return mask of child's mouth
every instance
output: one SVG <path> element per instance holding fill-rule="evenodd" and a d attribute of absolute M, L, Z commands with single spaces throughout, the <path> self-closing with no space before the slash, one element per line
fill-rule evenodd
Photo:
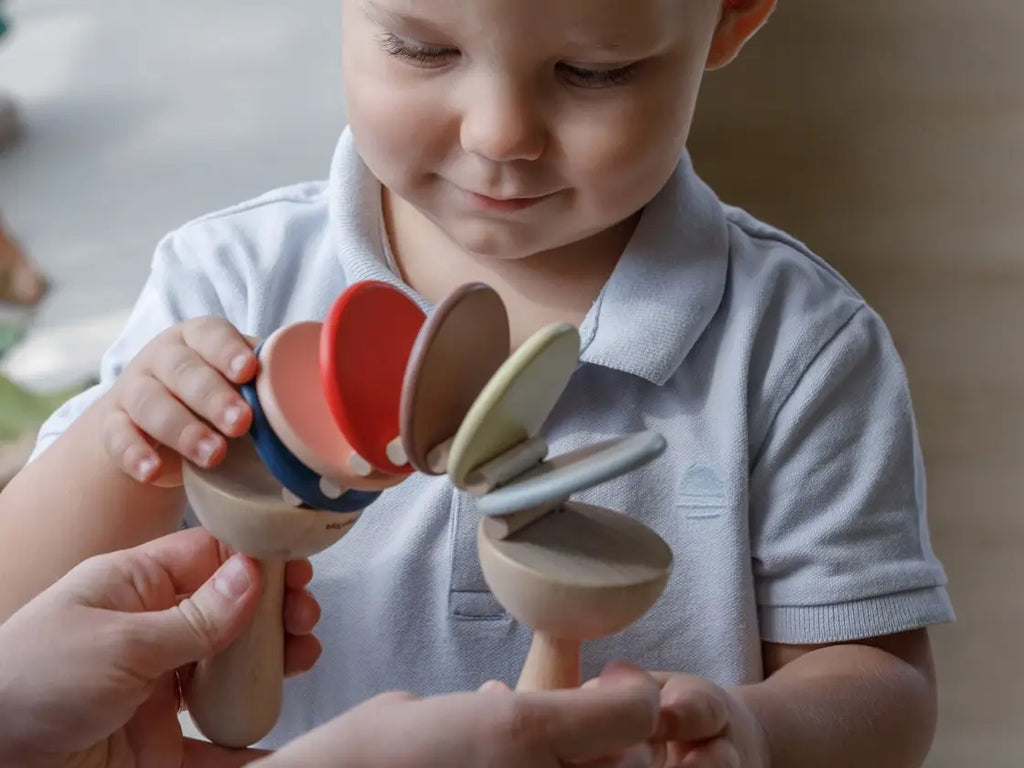
<path fill-rule="evenodd" d="M 465 192 L 473 206 L 493 211 L 512 212 L 521 211 L 533 207 L 551 196 L 550 194 L 528 197 L 519 197 L 497 198 L 469 191 Z"/>

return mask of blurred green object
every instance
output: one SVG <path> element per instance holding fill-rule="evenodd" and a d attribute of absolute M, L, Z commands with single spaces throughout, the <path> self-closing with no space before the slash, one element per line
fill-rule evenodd
<path fill-rule="evenodd" d="M 0 443 L 15 442 L 27 432 L 35 432 L 43 422 L 67 400 L 85 389 L 91 382 L 62 391 L 51 393 L 35 393 L 27 390 L 0 374 Z"/>
<path fill-rule="evenodd" d="M 13 324 L 0 323 L 0 359 L 25 336 L 25 327 Z"/>
<path fill-rule="evenodd" d="M 7 304 L 0 300 L 0 361 L 22 341 L 35 318 L 36 308 L 11 305 Z M 2 279 L 0 279 L 0 287 L 2 287 Z"/>

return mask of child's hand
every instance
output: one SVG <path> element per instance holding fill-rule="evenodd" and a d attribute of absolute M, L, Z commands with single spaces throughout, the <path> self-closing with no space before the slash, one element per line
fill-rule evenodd
<path fill-rule="evenodd" d="M 659 723 L 650 743 L 655 757 L 652 764 L 655 768 L 766 768 L 769 764 L 767 742 L 760 723 L 744 702 L 707 679 L 681 673 L 649 672 L 661 687 Z M 582 687 L 588 689 L 602 686 L 599 678 L 587 682 Z"/>
<path fill-rule="evenodd" d="M 137 481 L 171 487 L 181 484 L 181 456 L 202 467 L 211 467 L 222 461 L 227 447 L 225 437 L 239 437 L 248 431 L 253 414 L 235 386 L 253 379 L 259 366 L 249 341 L 224 319 L 209 317 L 189 320 L 171 328 L 154 339 L 134 358 L 105 397 L 107 408 L 102 429 L 105 448 L 116 464 Z"/>
<path fill-rule="evenodd" d="M 758 720 L 742 700 L 706 679 L 680 673 L 652 673 L 661 686 L 661 713 L 658 727 L 651 744 L 664 754 L 664 759 L 654 763 L 665 768 L 765 768 L 768 764 L 768 750 L 766 740 Z"/>

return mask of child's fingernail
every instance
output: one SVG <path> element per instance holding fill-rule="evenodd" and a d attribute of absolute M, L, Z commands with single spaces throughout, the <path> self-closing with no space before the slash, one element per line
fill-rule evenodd
<path fill-rule="evenodd" d="M 144 481 L 150 477 L 156 470 L 159 464 L 157 459 L 150 457 L 141 460 L 137 466 L 137 475 L 139 479 Z"/>
<path fill-rule="evenodd" d="M 232 405 L 227 408 L 224 413 L 224 422 L 227 427 L 234 427 L 240 420 L 244 411 L 239 405 Z"/>
<path fill-rule="evenodd" d="M 200 463 L 204 465 L 208 463 L 214 454 L 219 448 L 219 441 L 214 438 L 205 438 L 199 441 L 197 448 L 197 457 Z"/>
<path fill-rule="evenodd" d="M 216 591 L 230 599 L 236 599 L 246 593 L 252 583 L 248 572 L 240 556 L 236 555 L 224 563 L 215 575 L 213 585 Z"/>
<path fill-rule="evenodd" d="M 251 355 L 246 352 L 235 357 L 231 362 L 230 369 L 233 376 L 237 376 L 246 367 L 249 362 Z"/>

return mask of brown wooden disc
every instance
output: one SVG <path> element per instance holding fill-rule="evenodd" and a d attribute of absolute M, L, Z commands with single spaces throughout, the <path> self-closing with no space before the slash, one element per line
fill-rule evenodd
<path fill-rule="evenodd" d="M 445 298 L 433 311 L 420 331 L 410 357 L 404 380 L 401 403 L 401 431 L 403 447 L 412 466 L 426 474 L 443 474 L 427 464 L 429 452 L 455 435 L 467 413 L 486 384 L 509 356 L 510 340 L 509 322 L 503 302 L 493 289 L 483 284 L 475 283 L 462 286 Z"/>

